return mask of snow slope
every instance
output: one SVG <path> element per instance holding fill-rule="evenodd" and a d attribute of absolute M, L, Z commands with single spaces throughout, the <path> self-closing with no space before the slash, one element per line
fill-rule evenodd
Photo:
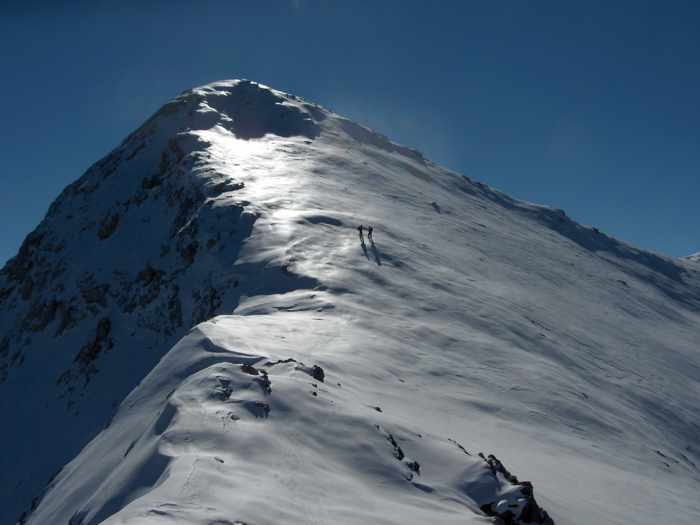
<path fill-rule="evenodd" d="M 41 524 L 242 523 L 489 523 L 480 506 L 505 499 L 516 504 L 521 491 L 476 454 L 493 452 L 516 476 L 533 481 L 536 499 L 558 524 L 696 523 L 699 515 L 700 274 L 695 263 L 644 252 L 570 220 L 562 211 L 520 202 L 431 163 L 415 152 L 302 99 L 246 81 L 226 81 L 194 89 L 173 100 L 64 192 L 0 277 L 0 406 L 7 422 L 0 454 L 0 522 Z M 356 228 L 359 223 L 375 225 L 374 242 L 361 243 Z"/>

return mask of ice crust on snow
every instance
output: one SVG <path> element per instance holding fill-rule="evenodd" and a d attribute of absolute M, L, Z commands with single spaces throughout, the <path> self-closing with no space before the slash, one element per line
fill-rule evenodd
<path fill-rule="evenodd" d="M 416 152 L 303 99 L 248 81 L 222 81 L 188 91 L 167 104 L 62 194 L 0 275 L 0 406 L 6 422 L 0 455 L 0 523 L 92 525 L 158 523 L 484 523 L 505 509 L 517 514 L 527 506 L 527 490 L 476 453 L 494 454 L 522 479 L 533 481 L 537 500 L 558 524 L 695 522 L 698 515 L 700 390 L 700 274 L 696 263 L 645 252 L 571 220 L 563 211 L 517 201 L 484 185 L 434 165 Z M 375 226 L 374 242 L 358 240 L 358 224 Z"/>

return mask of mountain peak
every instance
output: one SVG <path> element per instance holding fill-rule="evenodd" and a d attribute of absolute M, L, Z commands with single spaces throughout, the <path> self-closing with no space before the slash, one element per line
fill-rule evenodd
<path fill-rule="evenodd" d="M 531 482 L 519 481 L 504 465 L 533 481 L 555 520 L 565 523 L 654 523 L 671 514 L 677 523 L 693 523 L 699 461 L 697 387 L 700 272 L 692 265 L 638 250 L 568 218 L 562 211 L 523 203 L 426 161 L 421 154 L 321 107 L 251 81 L 231 79 L 191 89 L 166 104 L 115 149 L 64 190 L 15 257 L 0 272 L 0 410 L 11 423 L 4 428 L 0 464 L 0 523 L 42 524 L 191 523 L 478 523 L 493 515 L 516 524 L 549 520 L 534 500 Z M 374 226 L 372 238 L 359 225 Z"/>
<path fill-rule="evenodd" d="M 208 129 L 218 124 L 239 138 L 246 139 L 259 138 L 271 134 L 283 137 L 302 136 L 313 138 L 319 134 L 319 128 L 316 122 L 325 119 L 325 111 L 319 107 L 305 102 L 298 98 L 250 80 L 225 80 L 198 87 L 187 91 L 163 107 L 156 115 L 185 111 L 188 119 L 188 124 L 193 129 Z"/>

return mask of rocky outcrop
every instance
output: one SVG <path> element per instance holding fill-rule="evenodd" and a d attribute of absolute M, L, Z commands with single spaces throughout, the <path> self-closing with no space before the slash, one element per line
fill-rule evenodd
<path fill-rule="evenodd" d="M 501 486 L 501 490 L 498 499 L 482 505 L 481 509 L 486 515 L 496 517 L 496 523 L 500 525 L 522 525 L 537 524 L 554 525 L 553 521 L 549 516 L 547 512 L 540 508 L 534 497 L 534 487 L 530 481 L 520 481 L 506 469 L 502 462 L 491 454 L 486 457 L 482 453 L 478 454 L 489 466 L 493 475 Z"/>

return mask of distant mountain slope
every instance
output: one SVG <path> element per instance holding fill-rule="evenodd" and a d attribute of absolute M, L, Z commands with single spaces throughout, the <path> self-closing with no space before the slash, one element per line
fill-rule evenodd
<path fill-rule="evenodd" d="M 570 220 L 562 211 L 523 203 L 430 163 L 417 153 L 315 105 L 249 81 L 227 81 L 191 90 L 168 104 L 60 196 L 44 220 L 0 274 L 0 407 L 10 423 L 0 458 L 0 522 L 42 524 L 155 523 L 479 523 L 492 513 L 535 511 L 526 490 L 500 468 L 476 455 L 494 453 L 516 476 L 533 481 L 537 500 L 559 524 L 695 522 L 698 515 L 700 408 L 700 275 L 696 264 L 644 252 Z M 374 239 L 360 242 L 357 224 L 374 225 Z"/>

